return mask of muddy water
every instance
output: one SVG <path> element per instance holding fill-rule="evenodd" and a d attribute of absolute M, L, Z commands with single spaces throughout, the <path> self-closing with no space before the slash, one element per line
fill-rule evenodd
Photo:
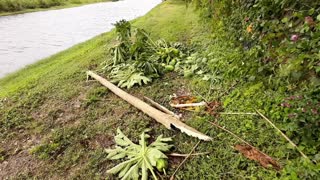
<path fill-rule="evenodd" d="M 100 3 L 71 8 L 30 13 L 0 17 L 0 78 L 7 74 L 15 71 L 46 57 L 68 48 L 76 44 L 87 40 L 95 36 L 112 29 L 112 24 L 119 20 L 124 19 L 130 20 L 143 15 L 162 1 L 160 0 L 122 0 L 124 1 Z"/>

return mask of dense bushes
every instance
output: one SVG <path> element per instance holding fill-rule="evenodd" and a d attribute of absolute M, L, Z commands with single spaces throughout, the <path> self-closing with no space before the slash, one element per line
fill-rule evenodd
<path fill-rule="evenodd" d="M 210 47 L 205 47 L 207 51 L 199 53 L 195 58 L 194 64 L 200 67 L 193 73 L 211 83 L 210 87 L 215 87 L 224 84 L 238 83 L 239 88 L 230 94 L 222 98 L 225 108 L 235 107 L 243 111 L 258 108 L 262 110 L 305 152 L 315 164 L 297 168 L 287 166 L 285 174 L 292 177 L 312 179 L 320 174 L 310 173 L 319 168 L 320 146 L 319 132 L 320 126 L 319 117 L 320 107 L 320 99 L 319 95 L 320 81 L 320 1 L 314 1 L 304 0 L 300 1 L 288 0 L 251 0 L 247 1 L 229 0 L 193 0 L 204 21 L 212 24 L 213 29 Z M 288 157 L 299 165 L 299 155 Z M 205 66 L 196 61 L 205 59 Z"/>
<path fill-rule="evenodd" d="M 0 0 L 0 12 L 10 12 L 19 11 L 27 9 L 44 8 L 49 8 L 49 7 L 65 5 L 70 4 L 79 4 L 84 3 L 95 2 L 104 1 L 102 0 Z"/>
<path fill-rule="evenodd" d="M 292 83 L 300 83 L 306 80 L 314 85 L 319 85 L 320 65 L 319 54 L 320 42 L 320 2 L 307 0 L 301 1 L 286 0 L 284 1 L 262 0 L 238 1 L 222 0 L 218 1 L 204 0 L 196 0 L 197 6 L 203 9 L 202 15 L 208 17 L 214 17 L 215 20 L 219 20 L 224 31 L 228 34 L 228 38 L 232 38 L 235 43 L 235 47 L 242 47 L 246 52 L 250 52 L 251 60 L 249 68 L 253 68 L 263 76 L 278 76 L 282 81 Z"/>

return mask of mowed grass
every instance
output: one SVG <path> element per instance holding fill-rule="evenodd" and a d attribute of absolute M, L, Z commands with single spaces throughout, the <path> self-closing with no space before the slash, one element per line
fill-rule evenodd
<path fill-rule="evenodd" d="M 56 9 L 73 7 L 85 4 L 110 1 L 111 0 L 0 0 L 0 16 L 5 15 L 9 15 L 23 13 L 38 11 L 52 9 Z"/>
<path fill-rule="evenodd" d="M 198 140 L 176 131 L 169 130 L 119 98 L 95 81 L 86 81 L 85 71 L 92 70 L 102 75 L 106 76 L 101 69 L 103 61 L 112 61 L 107 49 L 114 44 L 115 32 L 111 31 L 23 69 L 0 80 L 0 179 L 4 177 L 25 179 L 29 178 L 50 179 L 92 179 L 96 178 L 117 179 L 116 177 L 106 174 L 106 170 L 119 163 L 107 160 L 104 148 L 111 148 L 114 144 L 113 138 L 118 128 L 135 141 L 139 139 L 139 134 L 146 128 L 152 128 L 152 138 L 162 134 L 173 137 L 174 141 L 172 152 L 183 153 L 189 153 Z M 246 158 L 233 149 L 233 145 L 241 143 L 232 136 L 210 125 L 207 121 L 217 121 L 264 152 L 276 158 L 283 166 L 288 162 L 287 158 L 297 154 L 293 149 L 288 147 L 286 141 L 277 134 L 258 116 L 238 115 L 214 117 L 205 115 L 200 112 L 183 112 L 187 124 L 214 138 L 213 142 L 201 142 L 196 151 L 201 152 L 210 152 L 206 155 L 191 157 L 177 173 L 177 179 L 273 179 L 279 176 L 278 172 L 262 168 L 259 164 Z M 238 84 L 234 91 L 230 90 L 230 84 L 221 84 L 221 87 L 212 87 L 206 82 L 196 79 L 186 79 L 174 73 L 170 73 L 148 85 L 132 88 L 128 92 L 140 98 L 145 95 L 168 107 L 169 96 L 178 92 L 188 92 L 206 99 L 233 99 L 225 108 L 225 112 L 249 112 L 254 110 L 247 104 L 253 101 L 252 97 L 266 99 L 269 95 L 262 90 L 260 85 L 254 84 L 250 87 Z M 196 12 L 192 7 L 187 8 L 184 2 L 170 0 L 162 3 L 146 15 L 133 21 L 134 26 L 144 28 L 155 38 L 163 38 L 169 41 L 180 41 L 189 45 L 198 44 L 198 51 L 205 50 L 210 41 L 211 28 L 201 23 Z M 168 179 L 183 158 L 174 158 L 170 157 L 167 175 L 162 175 L 163 179 Z M 247 99 L 238 100 L 239 94 L 245 94 Z"/>

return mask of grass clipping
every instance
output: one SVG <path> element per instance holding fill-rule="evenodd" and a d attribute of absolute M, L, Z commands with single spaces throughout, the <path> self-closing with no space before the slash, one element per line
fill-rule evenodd
<path fill-rule="evenodd" d="M 144 132 L 140 136 L 139 144 L 134 143 L 127 137 L 122 133 L 120 129 L 117 129 L 117 135 L 115 136 L 116 148 L 114 149 L 105 149 L 108 154 L 107 159 L 114 160 L 121 159 L 125 158 L 126 160 L 111 169 L 107 171 L 107 173 L 116 174 L 123 180 L 130 179 L 137 179 L 141 176 L 142 180 L 148 180 L 148 170 L 150 171 L 154 179 L 157 179 L 156 175 L 154 171 L 154 167 L 158 167 L 159 162 L 166 161 L 167 157 L 163 152 L 167 152 L 173 146 L 166 143 L 173 141 L 171 138 L 163 138 L 161 134 L 153 143 L 147 145 L 146 141 L 150 136 Z M 141 168 L 141 173 L 138 172 Z"/>

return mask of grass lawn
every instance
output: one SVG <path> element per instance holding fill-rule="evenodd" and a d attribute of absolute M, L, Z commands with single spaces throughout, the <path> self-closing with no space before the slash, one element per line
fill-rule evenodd
<path fill-rule="evenodd" d="M 112 0 L 90 0 L 70 1 L 65 1 L 60 4 L 56 4 L 52 3 L 53 4 L 48 4 L 47 7 L 40 7 L 42 6 L 38 5 L 36 1 L 31 2 L 28 0 L 30 5 L 25 7 L 24 2 L 25 1 L 23 1 L 18 2 L 23 4 L 19 5 L 15 5 L 20 8 L 14 8 L 11 10 L 7 10 L 1 9 L 1 6 L 11 6 L 5 3 L 10 2 L 8 1 L 6 1 L 0 2 L 0 16 L 6 16 L 10 15 L 26 13 L 39 11 L 52 10 L 67 8 L 75 7 L 87 4 L 97 3 L 102 2 L 107 2 Z M 16 0 L 12 0 L 10 1 L 15 1 Z M 33 2 L 35 3 L 33 4 L 32 2 Z"/>
<path fill-rule="evenodd" d="M 139 111 L 110 92 L 95 81 L 86 81 L 85 71 L 92 70 L 103 76 L 102 61 L 112 61 L 106 50 L 114 44 L 115 32 L 111 31 L 27 67 L 0 80 L 0 179 L 5 177 L 22 179 L 33 177 L 41 179 L 87 179 L 100 178 L 115 179 L 117 178 L 106 174 L 106 170 L 114 166 L 116 162 L 107 160 L 104 148 L 110 148 L 114 143 L 113 138 L 118 127 L 130 138 L 138 140 L 140 133 L 146 128 L 152 128 L 151 135 L 155 137 L 161 134 L 173 137 L 174 141 L 172 152 L 188 153 L 199 140 L 176 131 L 171 131 Z M 196 151 L 201 152 L 210 152 L 209 154 L 190 158 L 177 174 L 177 179 L 273 179 L 279 176 L 279 172 L 262 168 L 259 164 L 246 158 L 232 147 L 240 142 L 232 136 L 210 125 L 207 121 L 218 121 L 220 125 L 224 126 L 243 138 L 262 151 L 278 160 L 283 167 L 291 162 L 288 158 L 300 155 L 288 146 L 286 141 L 269 126 L 258 116 L 246 115 L 223 115 L 216 117 L 204 115 L 200 112 L 183 112 L 185 123 L 212 137 L 213 142 L 201 142 Z M 168 107 L 169 95 L 180 92 L 188 92 L 206 99 L 220 99 L 229 105 L 224 106 L 226 112 L 245 112 L 252 111 L 252 105 L 259 107 L 260 100 L 267 99 L 272 91 L 264 90 L 262 84 L 237 85 L 233 89 L 229 83 L 221 83 L 221 87 L 211 87 L 208 83 L 195 79 L 187 79 L 174 73 L 170 73 L 148 85 L 132 88 L 128 92 L 138 97 L 147 96 Z M 189 44 L 201 44 L 198 48 L 206 49 L 211 35 L 211 29 L 200 21 L 197 14 L 192 7 L 187 8 L 184 2 L 169 0 L 159 5 L 146 15 L 133 21 L 134 26 L 144 28 L 155 38 L 163 38 L 169 41 L 179 41 Z M 167 176 L 163 175 L 164 179 L 168 179 L 183 158 L 170 158 Z M 243 99 L 236 97 L 248 97 Z"/>

